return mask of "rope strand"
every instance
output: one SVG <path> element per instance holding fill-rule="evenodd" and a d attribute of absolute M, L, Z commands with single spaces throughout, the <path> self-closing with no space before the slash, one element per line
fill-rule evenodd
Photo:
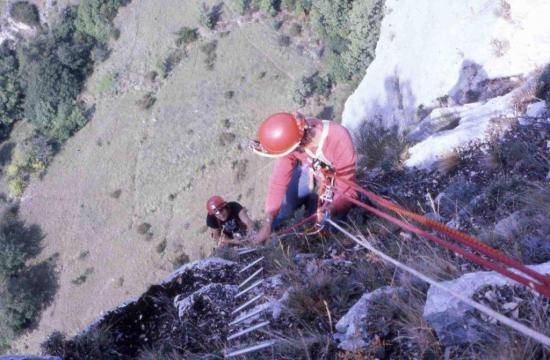
<path fill-rule="evenodd" d="M 375 248 L 369 243 L 361 240 L 344 229 L 332 220 L 328 219 L 326 221 L 356 243 L 374 253 L 384 260 L 405 271 L 413 275 L 435 287 L 445 292 L 488 316 L 492 317 L 507 326 L 532 339 L 537 341 L 542 344 L 550 350 L 550 337 L 543 334 L 503 315 L 486 306 L 460 294 L 436 281 L 424 274 L 410 267 L 387 255 L 381 251 Z"/>

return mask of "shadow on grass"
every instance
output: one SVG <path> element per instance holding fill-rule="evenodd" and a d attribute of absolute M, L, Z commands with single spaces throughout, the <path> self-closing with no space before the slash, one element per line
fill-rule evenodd
<path fill-rule="evenodd" d="M 38 324 L 42 311 L 51 304 L 58 289 L 58 281 L 55 269 L 59 254 L 55 254 L 43 261 L 33 261 L 40 253 L 42 249 L 43 232 L 38 225 L 27 225 L 22 221 L 18 219 L 17 207 L 10 207 L 2 213 L 0 221 L 0 258 L 2 262 L 1 275 L 5 280 L 0 286 L 0 291 L 2 295 L 0 310 L 0 331 L 13 334 L 10 338 L 21 334 L 26 331 L 35 329 Z M 4 336 L 0 340 L 4 344 L 10 340 Z"/>
<path fill-rule="evenodd" d="M 21 332 L 29 330 L 33 330 L 37 327 L 42 311 L 51 304 L 59 287 L 57 276 L 55 269 L 57 257 L 52 257 L 42 262 L 25 268 L 15 276 L 10 277 L 7 282 L 7 289 L 19 306 L 17 310 L 12 314 L 21 325 Z"/>
<path fill-rule="evenodd" d="M 14 147 L 15 149 L 15 144 L 11 142 L 8 142 L 1 146 L 0 151 L 0 166 L 4 166 L 10 163 L 13 155 Z"/>

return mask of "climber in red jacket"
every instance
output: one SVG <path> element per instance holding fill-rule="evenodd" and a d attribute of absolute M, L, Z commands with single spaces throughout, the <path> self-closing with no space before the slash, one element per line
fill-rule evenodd
<path fill-rule="evenodd" d="M 266 217 L 260 230 L 251 240 L 255 243 L 263 243 L 270 237 L 272 230 L 280 227 L 283 221 L 302 205 L 306 207 L 306 215 L 311 215 L 317 210 L 319 195 L 314 187 L 319 186 L 323 176 L 319 166 L 325 169 L 330 168 L 335 175 L 335 187 L 349 196 L 357 198 L 357 193 L 338 179 L 355 181 L 356 161 L 356 153 L 349 130 L 337 123 L 311 118 L 305 118 L 301 113 L 282 113 L 272 114 L 261 124 L 258 133 L 258 138 L 254 143 L 254 152 L 260 155 L 276 159 L 270 179 L 265 206 Z M 328 206 L 327 215 L 337 219 L 344 218 L 352 204 L 337 192 Z"/>

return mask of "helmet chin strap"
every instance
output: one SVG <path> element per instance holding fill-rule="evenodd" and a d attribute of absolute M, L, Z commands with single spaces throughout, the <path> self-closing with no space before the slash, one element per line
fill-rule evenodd
<path fill-rule="evenodd" d="M 280 154 L 271 154 L 258 147 L 254 147 L 252 148 L 253 152 L 261 156 L 269 158 L 278 158 L 283 157 L 291 153 L 297 149 L 300 144 L 298 143 L 285 152 Z"/>

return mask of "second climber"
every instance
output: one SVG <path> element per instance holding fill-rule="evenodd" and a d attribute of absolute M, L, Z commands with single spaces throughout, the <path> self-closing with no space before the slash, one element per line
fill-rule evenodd
<path fill-rule="evenodd" d="M 209 198 L 206 205 L 208 214 L 206 220 L 207 225 L 211 230 L 211 235 L 217 242 L 219 246 L 242 244 L 244 238 L 252 232 L 253 228 L 253 222 L 249 217 L 246 209 L 242 205 L 235 201 L 227 202 L 220 196 L 215 195 Z"/>

